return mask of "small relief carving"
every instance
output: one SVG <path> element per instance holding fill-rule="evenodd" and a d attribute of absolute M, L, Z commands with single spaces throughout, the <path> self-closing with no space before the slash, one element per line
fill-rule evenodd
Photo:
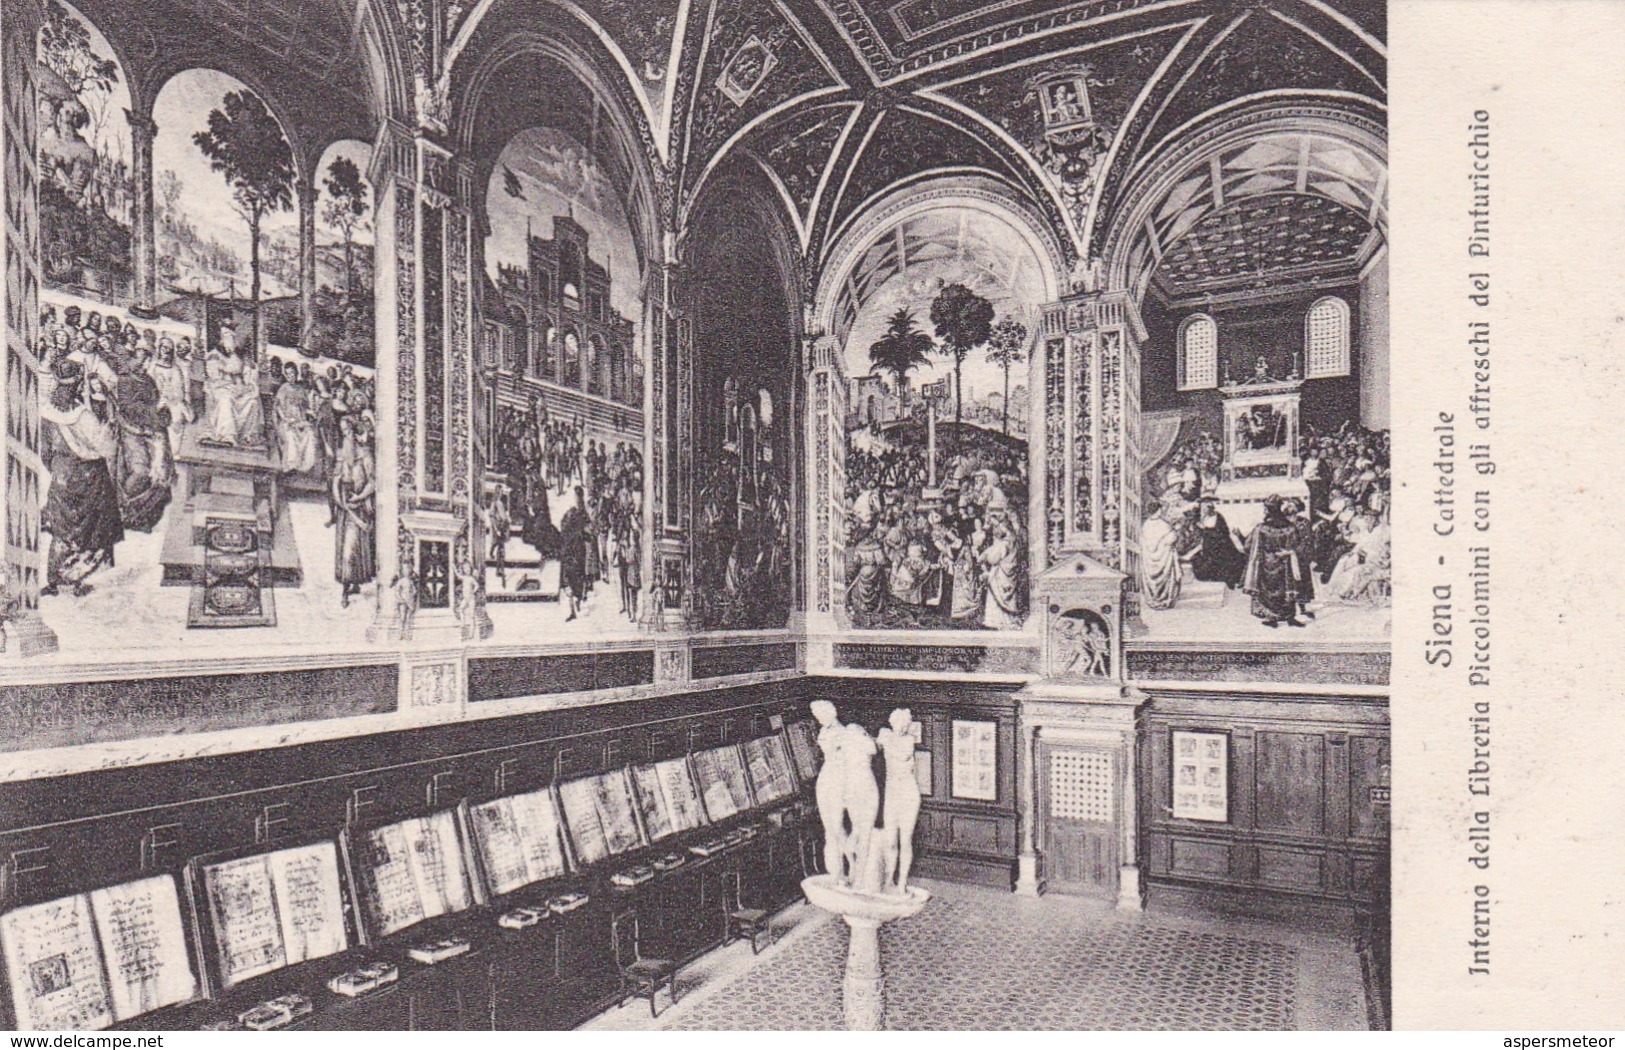
<path fill-rule="evenodd" d="M 685 648 L 670 648 L 657 651 L 657 682 L 681 682 L 689 680 L 689 651 Z"/>
<path fill-rule="evenodd" d="M 454 704 L 456 700 L 457 666 L 453 663 L 415 665 L 411 671 L 410 706 L 415 709 L 435 707 Z"/>

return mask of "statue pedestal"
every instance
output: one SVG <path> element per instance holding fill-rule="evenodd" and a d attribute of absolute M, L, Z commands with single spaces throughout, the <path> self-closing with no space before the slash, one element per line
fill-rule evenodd
<path fill-rule="evenodd" d="M 879 957 L 878 930 L 885 922 L 912 917 L 930 900 L 930 893 L 914 886 L 894 894 L 869 894 L 850 889 L 834 875 L 822 874 L 803 880 L 802 887 L 807 899 L 817 907 L 842 916 L 849 928 L 849 949 L 843 985 L 843 1002 L 846 1028 L 853 1031 L 882 1030 L 885 1024 L 885 984 Z"/>

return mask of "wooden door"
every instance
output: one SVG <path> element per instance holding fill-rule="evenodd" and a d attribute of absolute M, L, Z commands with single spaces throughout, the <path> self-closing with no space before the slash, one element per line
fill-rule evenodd
<path fill-rule="evenodd" d="M 1039 760 L 1044 877 L 1048 890 L 1116 901 L 1119 881 L 1119 846 L 1117 765 L 1115 755 L 1108 750 L 1040 743 Z"/>

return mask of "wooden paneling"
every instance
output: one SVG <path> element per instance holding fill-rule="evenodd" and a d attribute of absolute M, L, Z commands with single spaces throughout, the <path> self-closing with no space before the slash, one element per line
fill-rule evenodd
<path fill-rule="evenodd" d="M 1261 884 L 1290 890 L 1326 890 L 1326 855 L 1319 851 L 1259 845 L 1256 849 L 1258 865 L 1258 879 Z"/>
<path fill-rule="evenodd" d="M 1349 803 L 1351 816 L 1350 833 L 1352 837 L 1366 839 L 1386 838 L 1390 806 L 1390 750 L 1388 737 L 1356 736 L 1350 742 L 1350 788 Z"/>
<path fill-rule="evenodd" d="M 1323 830 L 1325 802 L 1325 740 L 1318 734 L 1259 731 L 1255 737 L 1254 789 L 1257 808 L 1256 824 L 1259 829 L 1314 835 Z"/>
<path fill-rule="evenodd" d="M 8 784 L 0 808 L 0 905 L 5 907 L 158 871 L 179 870 L 191 856 L 335 828 L 350 823 L 377 824 L 421 813 L 426 806 L 449 806 L 461 797 L 475 803 L 541 787 L 554 780 L 727 742 L 739 742 L 766 728 L 769 716 L 805 711 L 797 682 L 771 686 L 744 687 L 434 727 Z"/>
<path fill-rule="evenodd" d="M 1172 873 L 1182 875 L 1211 876 L 1225 877 L 1231 873 L 1231 846 L 1227 843 L 1173 837 L 1169 839 L 1169 857 L 1166 869 Z"/>
<path fill-rule="evenodd" d="M 0 807 L 0 911 L 159 872 L 179 873 L 191 858 L 220 851 L 248 852 L 334 836 L 346 825 L 365 826 L 541 787 L 556 779 L 749 738 L 770 731 L 775 718 L 800 717 L 806 706 L 799 682 L 719 690 L 459 724 L 11 784 Z M 687 960 L 723 939 L 725 890 L 737 874 L 746 903 L 774 911 L 800 895 L 803 856 L 817 854 L 816 827 L 781 811 L 780 825 L 756 811 L 729 823 L 753 823 L 758 835 L 709 858 L 698 858 L 629 892 L 611 888 L 609 864 L 414 928 L 413 932 L 321 961 L 269 974 L 211 999 L 136 1019 L 132 1027 L 193 1028 L 234 1015 L 258 999 L 296 990 L 313 998 L 318 1011 L 293 1027 L 377 1030 L 570 1027 L 612 1002 L 617 986 L 607 927 L 610 909 L 638 908 L 651 947 Z M 516 902 L 533 903 L 562 888 L 580 888 L 591 895 L 587 906 L 527 931 L 499 931 L 495 914 Z M 402 966 L 399 985 L 357 1001 L 341 1000 L 321 987 L 325 978 L 373 958 L 386 958 Z M 404 947 L 413 940 L 447 934 L 468 937 L 471 954 L 431 968 L 407 962 Z M 681 840 L 669 840 L 621 862 L 644 863 L 660 852 L 684 849 Z"/>

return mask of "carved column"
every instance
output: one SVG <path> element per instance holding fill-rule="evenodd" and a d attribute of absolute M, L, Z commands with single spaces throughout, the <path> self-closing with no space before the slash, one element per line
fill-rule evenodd
<path fill-rule="evenodd" d="M 147 320 L 156 320 L 156 248 L 154 202 L 153 146 L 157 126 L 148 114 L 125 110 L 131 131 L 133 195 L 132 242 L 135 299 L 130 312 L 137 317 Z"/>
<path fill-rule="evenodd" d="M 640 620 L 648 630 L 682 630 L 690 622 L 692 575 L 689 541 L 691 536 L 693 327 L 680 293 L 684 282 L 675 255 L 675 235 L 668 231 L 665 237 L 666 259 L 651 276 L 646 292 L 649 332 L 649 366 L 647 370 L 645 535 L 649 537 L 645 595 Z"/>
<path fill-rule="evenodd" d="M 1020 728 L 1020 742 L 1017 754 L 1018 802 L 1020 808 L 1018 875 L 1015 892 L 1027 896 L 1039 896 L 1042 892 L 1037 855 L 1035 823 L 1037 816 L 1034 758 L 1037 727 L 1023 719 Z"/>
<path fill-rule="evenodd" d="M 377 199 L 378 485 L 379 609 L 370 635 L 378 640 L 452 641 L 490 636 L 479 553 L 481 525 L 478 512 L 483 465 L 472 432 L 474 389 L 473 225 L 471 169 L 429 136 L 390 124 L 374 151 L 373 178 Z"/>
<path fill-rule="evenodd" d="M 843 1008 L 846 1029 L 850 1031 L 878 1031 L 885 1027 L 885 982 L 880 963 L 878 939 L 879 920 L 849 915 L 845 919 L 850 929 L 849 951 L 843 982 Z"/>
<path fill-rule="evenodd" d="M 3 181 L 4 218 L 0 226 L 0 246 L 6 271 L 5 316 L 6 393 L 0 401 L 0 433 L 4 433 L 5 469 L 0 475 L 0 506 L 4 519 L 4 578 L 0 580 L 0 617 L 5 620 L 4 654 L 29 656 L 57 650 L 57 638 L 38 616 L 38 605 L 45 560 L 39 526 L 45 481 L 41 460 L 40 381 L 41 362 L 36 355 L 41 275 L 36 162 L 37 106 L 34 76 L 34 44 L 41 16 L 34 2 L 7 0 L 2 7 L 7 31 L 0 39 L 0 150 L 4 156 Z"/>
<path fill-rule="evenodd" d="M 297 176 L 296 190 L 299 212 L 299 284 L 301 319 L 300 339 L 303 346 L 308 339 L 315 323 L 315 299 L 318 277 L 316 253 L 316 211 L 320 192 L 309 174 L 302 172 Z"/>

